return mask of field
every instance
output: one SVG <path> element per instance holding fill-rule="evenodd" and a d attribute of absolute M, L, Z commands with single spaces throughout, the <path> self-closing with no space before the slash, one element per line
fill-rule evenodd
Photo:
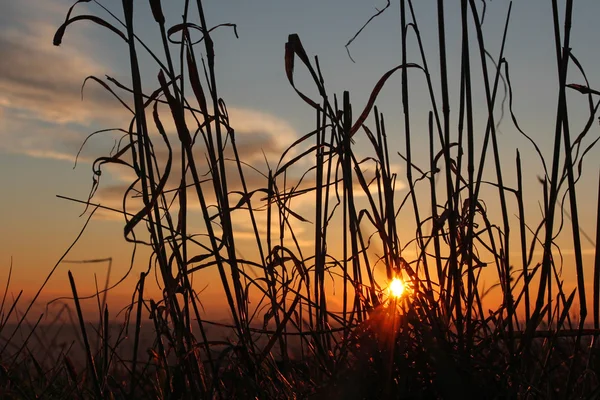
<path fill-rule="evenodd" d="M 598 138 L 598 92 L 590 85 L 583 66 L 571 51 L 573 0 L 550 0 L 556 59 L 555 124 L 545 143 L 537 143 L 519 122 L 526 110 L 516 109 L 509 64 L 504 54 L 513 5 L 507 2 L 505 15 L 486 15 L 486 0 L 436 1 L 437 26 L 421 26 L 411 0 L 399 0 L 401 34 L 396 50 L 401 63 L 369 81 L 375 83 L 363 105 L 353 107 L 349 92 L 329 93 L 321 68 L 328 55 L 314 56 L 299 36 L 291 31 L 282 53 L 290 89 L 314 115 L 314 129 L 292 140 L 274 164 L 266 162 L 261 170 L 244 158 L 246 142 L 239 143 L 224 99 L 220 97 L 219 47 L 227 43 L 217 32 L 238 29 L 234 23 L 212 24 L 205 14 L 202 0 L 181 5 L 182 22 L 166 23 L 160 0 L 148 2 L 162 42 L 146 44 L 133 27 L 136 10 L 148 4 L 124 0 L 118 14 L 78 15 L 76 2 L 52 39 L 58 47 L 76 25 L 97 24 L 126 42 L 130 78 L 122 82 L 113 78 L 89 78 L 113 95 L 132 116 L 114 150 L 93 162 L 93 185 L 88 199 L 72 200 L 86 203 L 88 223 L 98 211 L 122 216 L 124 238 L 136 248 L 149 249 L 148 270 L 140 275 L 129 305 L 118 319 L 109 314 L 110 285 L 97 287 L 94 317 L 83 311 L 75 280 L 69 271 L 72 298 L 53 324 L 41 324 L 31 307 L 9 297 L 10 273 L 0 308 L 0 398 L 163 399 L 299 399 L 598 398 L 600 394 L 600 251 L 600 199 L 577 196 L 582 175 L 598 173 L 593 156 Z M 106 167 L 127 169 L 132 177 L 120 209 L 107 208 L 94 200 Z M 394 79 L 402 83 L 395 112 L 401 114 L 401 125 L 391 127 L 377 102 L 384 87 Z M 222 290 L 223 319 L 206 319 L 202 291 L 207 271 Z M 501 131 L 509 124 L 528 145 L 515 153 L 503 154 Z M 448 10 L 443 7 L 460 7 L 460 36 L 447 38 Z M 588 102 L 582 130 L 573 128 L 572 98 Z M 582 209 L 597 208 L 594 240 L 581 226 Z M 484 29 L 490 18 L 504 21 L 502 37 L 487 38 Z M 373 14 L 348 42 L 349 56 L 354 40 L 379 20 L 387 6 Z M 139 64 L 149 56 L 156 69 L 156 82 L 144 81 Z M 435 30 L 437 41 L 430 51 L 421 40 L 422 29 Z M 544 175 L 536 175 L 522 166 L 535 158 Z M 594 244 L 593 262 L 584 261 L 586 239 Z M 149 279 L 156 279 L 162 291 L 157 295 L 147 290 Z M 460 57 L 449 57 L 449 43 L 459 43 Z M 201 224 L 190 216 L 192 207 L 200 208 Z M 531 198 L 540 198 L 539 209 L 529 208 Z"/>

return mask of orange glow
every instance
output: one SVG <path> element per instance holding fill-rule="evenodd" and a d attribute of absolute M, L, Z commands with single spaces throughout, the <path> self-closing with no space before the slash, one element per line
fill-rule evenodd
<path fill-rule="evenodd" d="M 388 288 L 391 296 L 398 298 L 401 297 L 404 291 L 404 284 L 401 279 L 397 278 L 394 278 L 390 283 Z"/>

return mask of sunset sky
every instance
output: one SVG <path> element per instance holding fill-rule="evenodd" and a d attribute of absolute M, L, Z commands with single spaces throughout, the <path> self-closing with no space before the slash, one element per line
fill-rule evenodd
<path fill-rule="evenodd" d="M 84 224 L 83 205 L 56 198 L 56 194 L 86 200 L 92 183 L 91 161 L 109 152 L 118 136 L 113 134 L 95 136 L 86 145 L 74 170 L 75 155 L 88 134 L 102 128 L 127 127 L 128 113 L 96 83 L 87 82 L 82 102 L 80 89 L 85 76 L 110 76 L 129 83 L 127 44 L 108 31 L 86 22 L 70 26 L 60 47 L 52 46 L 53 34 L 63 21 L 72 0 L 23 0 L 0 2 L 0 186 L 2 190 L 0 213 L 0 287 L 5 284 L 12 258 L 13 274 L 10 293 L 24 289 L 26 298 L 32 296 Z M 264 167 L 263 151 L 274 164 L 281 153 L 295 138 L 314 129 L 314 112 L 302 102 L 288 83 L 284 69 L 284 46 L 290 33 L 298 33 L 310 57 L 318 54 L 328 91 L 339 95 L 349 89 L 355 110 L 362 110 L 375 83 L 387 71 L 400 64 L 399 6 L 396 1 L 349 46 L 355 63 L 347 55 L 345 44 L 377 9 L 385 6 L 385 1 L 363 0 L 276 1 L 270 0 L 205 0 L 208 24 L 237 23 L 239 40 L 231 28 L 223 27 L 214 32 L 220 96 L 226 101 L 246 160 L 259 167 Z M 537 142 L 549 159 L 553 140 L 557 94 L 557 76 L 550 2 L 516 1 L 513 7 L 505 54 L 510 67 L 515 112 L 523 129 Z M 132 247 L 123 240 L 123 221 L 100 211 L 67 259 L 72 260 L 113 258 L 113 282 L 128 269 Z M 508 185 L 515 187 L 515 148 L 521 149 L 526 188 L 532 192 L 525 205 L 535 227 L 540 220 L 541 189 L 537 179 L 544 172 L 529 142 L 515 130 L 507 112 L 501 125 L 499 137 Z M 572 50 L 588 74 L 591 87 L 600 89 L 600 51 L 597 32 L 600 3 L 596 0 L 575 1 L 572 32 Z M 396 152 L 404 149 L 401 113 L 400 74 L 389 80 L 376 103 L 386 116 L 395 166 L 402 178 L 406 166 Z M 600 151 L 596 147 L 588 156 L 578 190 L 581 228 L 594 239 Z M 93 293 L 95 272 L 100 283 L 105 279 L 106 264 L 66 265 L 60 265 L 44 292 L 44 299 L 68 294 L 67 269 L 71 269 L 86 295 Z M 415 0 L 415 9 L 433 76 L 437 76 L 437 30 L 435 0 Z M 426 155 L 427 100 L 423 77 L 418 72 L 410 72 L 415 146 Z M 450 70 L 450 88 L 453 98 L 458 98 L 460 57 L 459 1 L 449 1 L 447 7 L 449 22 L 447 28 Z M 489 1 L 484 29 L 489 51 L 496 58 L 509 2 Z M 104 176 L 94 201 L 115 207 L 120 205 L 123 185 L 132 177 L 112 168 Z M 137 35 L 160 53 L 159 34 L 146 1 L 134 1 Z M 579 132 L 587 119 L 587 98 L 573 91 L 568 92 L 571 132 Z M 129 296 L 140 271 L 147 269 L 147 253 L 139 252 L 133 274 L 113 296 Z M 147 89 L 156 87 L 158 68 L 149 57 L 142 57 Z M 164 1 L 168 24 L 179 23 L 183 1 Z M 91 13 L 113 21 L 95 2 L 77 5 L 75 14 Z M 482 136 L 486 112 L 479 84 L 477 128 Z M 591 278 L 593 245 L 584 239 L 586 270 Z M 120 16 L 121 0 L 102 0 L 102 4 Z M 410 36 L 409 61 L 419 62 L 414 35 Z M 585 143 L 589 144 L 600 135 L 600 127 L 594 123 Z M 568 81 L 583 84 L 584 80 L 572 65 Z M 317 93 L 300 71 L 300 84 L 310 94 Z M 458 101 L 454 102 L 452 125 L 456 128 Z M 572 285 L 575 274 L 565 269 L 565 280 Z M 562 249 L 568 262 L 569 246 Z M 301 204 L 300 209 L 309 210 L 309 204 Z M 196 208 L 190 216 L 200 218 Z M 475 65 L 473 75 L 481 72 Z"/>

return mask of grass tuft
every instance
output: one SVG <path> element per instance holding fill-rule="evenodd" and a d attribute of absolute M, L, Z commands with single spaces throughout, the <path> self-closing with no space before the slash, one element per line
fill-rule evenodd
<path fill-rule="evenodd" d="M 573 64 L 585 76 L 584 68 L 569 50 L 573 0 L 552 0 L 558 79 L 558 92 L 553 150 L 547 155 L 518 124 L 505 48 L 513 3 L 508 4 L 499 54 L 489 53 L 483 27 L 486 8 L 471 0 L 460 1 L 460 64 L 450 68 L 445 1 L 437 0 L 437 59 L 427 56 L 412 0 L 400 0 L 401 62 L 378 79 L 363 109 L 357 113 L 346 90 L 340 99 L 327 91 L 318 58 L 311 59 L 298 34 L 290 34 L 285 47 L 285 72 L 292 89 L 315 112 L 315 129 L 290 144 L 273 168 L 267 162 L 265 171 L 241 158 L 225 101 L 219 96 L 215 28 L 236 28 L 235 24 L 208 25 L 201 0 L 192 9 L 186 0 L 182 10 L 183 20 L 169 27 L 158 0 L 148 2 L 162 40 L 155 50 L 137 36 L 133 18 L 140 3 L 123 0 L 122 19 L 109 11 L 111 22 L 93 15 L 72 15 L 72 6 L 53 40 L 59 46 L 71 24 L 93 22 L 115 33 L 126 42 L 132 84 L 92 76 L 133 115 L 115 152 L 94 162 L 93 188 L 85 205 L 101 208 L 91 200 L 100 183 L 101 169 L 111 164 L 132 172 L 121 210 L 104 208 L 123 216 L 125 240 L 150 249 L 149 271 L 142 272 L 122 326 L 110 322 L 107 305 L 108 277 L 103 291 L 97 291 L 99 325 L 91 332 L 83 314 L 73 277 L 69 275 L 85 359 L 83 368 L 75 363 L 69 345 L 45 357 L 32 350 L 46 343 L 39 326 L 25 327 L 31 306 L 19 317 L 17 299 L 6 299 L 12 264 L 0 308 L 0 398 L 187 398 L 579 398 L 599 393 L 599 227 L 596 234 L 593 297 L 593 329 L 586 325 L 588 315 L 577 186 L 585 156 L 598 140 L 581 149 L 598 109 L 592 97 L 600 93 L 587 85 L 567 84 L 568 67 Z M 526 213 L 526 200 L 534 188 L 526 186 L 521 151 L 515 156 L 516 177 L 506 172 L 508 163 L 501 153 L 498 114 L 504 115 L 504 100 L 497 100 L 503 86 L 513 126 L 529 140 L 545 171 L 541 178 L 542 220 Z M 231 322 L 207 321 L 200 299 L 200 274 L 213 269 Z M 394 74 L 400 75 L 403 125 L 390 128 L 376 104 L 380 91 Z M 572 134 L 566 87 L 589 97 L 589 120 L 583 132 Z M 564 227 L 563 215 L 568 215 L 575 263 L 562 267 L 557 238 Z M 428 132 L 415 128 L 414 92 L 428 93 Z M 156 82 L 148 81 L 141 72 L 139 51 L 148 52 L 156 64 Z M 295 73 L 301 68 L 307 71 L 319 97 L 311 98 L 296 84 Z M 157 298 L 143 291 L 152 268 L 163 291 Z M 566 292 L 563 275 L 568 267 L 576 278 L 576 288 Z M 308 216 L 296 205 L 299 198 L 308 198 L 316 204 Z M 401 296 L 390 296 L 387 286 L 395 279 L 405 287 Z M 389 1 L 349 40 L 346 49 L 370 22 L 391 6 Z M 191 224 L 190 207 L 199 205 L 202 219 Z M 237 222 L 242 218 L 251 226 L 243 238 Z M 485 115 L 476 115 L 476 99 L 484 99 Z M 391 166 L 399 159 L 405 164 L 402 178 Z M 133 348 L 124 349 L 131 324 L 133 328 Z M 415 44 L 419 60 L 411 60 L 406 49 Z M 208 332 L 218 326 L 228 334 L 214 338 Z M 450 81 L 460 82 L 458 94 L 450 92 Z M 12 317 L 18 321 L 10 335 L 6 330 Z M 263 182 L 253 188 L 254 178 L 258 170 Z M 407 183 L 405 195 L 398 190 L 400 180 Z M 499 302 L 487 301 L 493 290 Z M 439 65 L 438 76 L 430 68 Z M 251 247 L 252 255 L 240 255 Z"/>

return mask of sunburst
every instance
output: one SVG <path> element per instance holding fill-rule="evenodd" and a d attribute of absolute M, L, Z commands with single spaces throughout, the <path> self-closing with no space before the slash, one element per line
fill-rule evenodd
<path fill-rule="evenodd" d="M 390 283 L 388 287 L 389 292 L 392 297 L 399 298 L 404 294 L 405 288 L 404 284 L 402 280 L 398 278 L 394 278 Z"/>

